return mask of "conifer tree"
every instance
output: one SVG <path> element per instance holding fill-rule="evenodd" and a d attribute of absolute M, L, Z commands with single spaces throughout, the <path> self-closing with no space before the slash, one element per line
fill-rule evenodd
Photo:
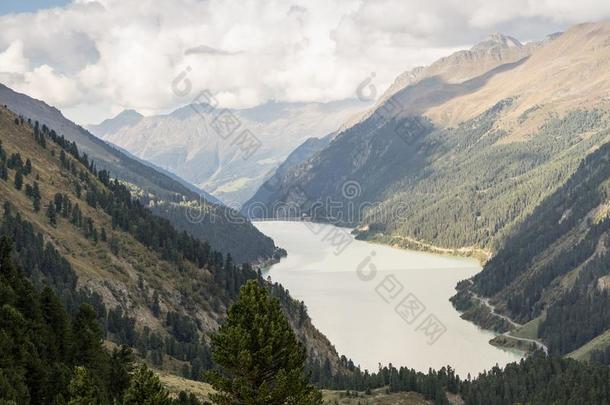
<path fill-rule="evenodd" d="M 0 179 L 4 180 L 5 182 L 8 178 L 8 169 L 6 165 L 6 161 L 5 160 L 1 160 L 3 161 L 0 161 Z"/>
<path fill-rule="evenodd" d="M 26 161 L 24 169 L 24 175 L 26 175 L 26 176 L 30 174 L 32 170 L 32 164 L 30 159 L 28 158 Z"/>
<path fill-rule="evenodd" d="M 34 181 L 32 194 L 33 206 L 35 212 L 41 211 L 40 210 L 40 203 L 41 197 L 38 182 Z"/>
<path fill-rule="evenodd" d="M 125 394 L 123 402 L 124 405 L 170 405 L 172 402 L 167 391 L 163 386 L 157 376 L 144 364 L 137 368 L 131 377 L 131 382 Z"/>
<path fill-rule="evenodd" d="M 17 169 L 15 173 L 14 184 L 14 185 L 17 190 L 21 190 L 23 183 L 23 175 L 21 171 L 22 170 Z"/>
<path fill-rule="evenodd" d="M 55 206 L 53 202 L 50 202 L 47 209 L 47 215 L 49 222 L 52 226 L 56 226 L 57 222 L 57 215 L 55 210 Z"/>
<path fill-rule="evenodd" d="M 79 366 L 74 369 L 74 375 L 69 385 L 70 400 L 67 405 L 94 405 L 101 404 L 99 391 L 92 378 L 88 370 L 85 367 Z"/>
<path fill-rule="evenodd" d="M 88 304 L 82 304 L 80 307 L 73 323 L 73 333 L 79 338 L 75 346 L 75 355 L 77 363 L 87 366 L 95 366 L 99 364 L 98 360 L 102 351 L 102 332 L 97 321 L 97 316 L 92 306 Z"/>
<path fill-rule="evenodd" d="M 215 404 L 321 404 L 321 394 L 313 386 L 309 384 L 304 372 L 305 350 L 295 336 L 288 322 L 282 313 L 278 300 L 270 297 L 265 289 L 255 280 L 251 280 L 242 287 L 236 302 L 230 307 L 226 321 L 212 338 L 213 357 L 220 370 L 207 373 L 208 378 L 218 393 L 210 397 Z"/>

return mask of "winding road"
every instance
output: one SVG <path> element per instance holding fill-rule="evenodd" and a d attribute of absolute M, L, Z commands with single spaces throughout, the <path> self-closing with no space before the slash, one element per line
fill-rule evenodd
<path fill-rule="evenodd" d="M 486 306 L 494 316 L 498 317 L 508 322 L 513 328 L 517 328 L 523 325 L 513 321 L 513 320 L 506 316 L 497 312 L 496 311 L 494 306 L 490 304 L 488 298 L 483 298 L 479 296 L 471 291 L 472 296 L 477 300 Z M 513 339 L 535 344 L 539 348 L 543 350 L 548 355 L 548 347 L 543 343 L 538 340 L 534 339 L 524 338 L 510 335 L 510 330 L 502 334 L 502 335 Z"/>

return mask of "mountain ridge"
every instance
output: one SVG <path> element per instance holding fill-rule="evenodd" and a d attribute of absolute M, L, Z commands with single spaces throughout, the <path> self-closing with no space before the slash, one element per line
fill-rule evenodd
<path fill-rule="evenodd" d="M 122 111 L 118 114 L 111 118 L 106 119 L 97 124 L 86 125 L 85 128 L 90 132 L 96 134 L 101 134 L 97 137 L 102 137 L 111 132 L 115 132 L 124 127 L 133 125 L 140 121 L 144 116 L 138 112 L 132 109 L 127 109 Z"/>
<path fill-rule="evenodd" d="M 271 102 L 247 109 L 222 109 L 208 106 L 204 108 L 195 105 L 186 105 L 166 114 L 143 118 L 135 124 L 102 136 L 106 140 L 187 180 L 230 205 L 241 203 L 252 196 L 271 171 L 275 170 L 290 153 L 309 137 L 322 137 L 336 130 L 340 124 L 355 112 L 366 107 L 368 103 L 357 100 L 345 100 L 331 103 L 289 103 Z M 233 134 L 218 134 L 214 128 L 216 116 L 221 113 L 235 118 L 238 126 Z M 243 152 L 236 140 L 239 134 L 247 130 L 257 138 L 259 145 L 247 154 Z"/>
<path fill-rule="evenodd" d="M 112 173 L 112 176 L 135 186 L 141 194 L 149 195 L 150 199 L 165 202 L 155 212 L 170 219 L 177 209 L 181 211 L 180 218 L 189 218 L 189 208 L 184 204 L 173 204 L 184 200 L 192 205 L 205 207 L 195 209 L 200 211 L 204 209 L 214 214 L 215 221 L 211 221 L 211 216 L 198 216 L 196 221 L 181 221 L 176 225 L 182 230 L 187 231 L 207 240 L 217 249 L 224 253 L 231 252 L 236 260 L 252 262 L 271 259 L 276 251 L 276 247 L 271 239 L 264 235 L 249 222 L 242 218 L 237 221 L 233 219 L 240 217 L 229 208 L 205 199 L 206 194 L 173 175 L 164 174 L 140 159 L 134 159 L 114 146 L 94 136 L 81 127 L 64 117 L 60 110 L 47 104 L 43 101 L 34 99 L 24 94 L 18 93 L 0 83 L 0 104 L 8 106 L 10 110 L 54 129 L 71 141 L 76 141 L 82 151 L 95 160 L 97 169 L 105 169 Z"/>

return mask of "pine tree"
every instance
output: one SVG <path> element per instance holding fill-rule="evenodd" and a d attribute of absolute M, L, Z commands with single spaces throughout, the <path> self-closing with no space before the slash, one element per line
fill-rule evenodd
<path fill-rule="evenodd" d="M 212 338 L 213 357 L 217 365 L 221 366 L 221 370 L 207 373 L 208 378 L 218 393 L 211 396 L 212 402 L 220 404 L 321 404 L 321 394 L 309 384 L 304 374 L 305 350 L 296 338 L 288 322 L 283 315 L 278 300 L 270 297 L 265 289 L 255 280 L 251 280 L 242 287 L 235 303 L 230 307 L 226 321 Z"/>
<path fill-rule="evenodd" d="M 75 359 L 77 364 L 81 364 L 87 367 L 93 367 L 99 365 L 100 354 L 103 353 L 102 344 L 102 334 L 99 323 L 97 321 L 97 316 L 92 306 L 88 304 L 82 304 L 74 320 L 72 329 L 74 334 L 79 337 L 74 348 L 75 350 Z"/>
<path fill-rule="evenodd" d="M 26 161 L 24 169 L 24 175 L 29 175 L 32 171 L 32 164 L 30 159 L 28 158 Z"/>
<path fill-rule="evenodd" d="M 125 394 L 123 401 L 123 405 L 170 405 L 172 402 L 166 389 L 164 388 L 159 379 L 146 365 L 142 365 L 131 375 L 131 382 Z"/>
<path fill-rule="evenodd" d="M 124 394 L 129 387 L 131 379 L 131 374 L 133 370 L 134 355 L 131 349 L 124 345 L 123 345 L 118 349 L 114 349 L 110 359 L 110 364 L 109 379 L 112 383 L 112 387 L 111 394 L 116 403 L 119 403 Z"/>
<path fill-rule="evenodd" d="M 158 291 L 155 290 L 153 294 L 153 300 L 150 306 L 150 308 L 152 312 L 155 317 L 159 317 L 160 315 L 161 308 L 160 307 L 160 299 Z"/>
<path fill-rule="evenodd" d="M 0 179 L 4 180 L 5 182 L 8 178 L 8 169 L 6 165 L 6 161 L 4 160 L 0 162 Z"/>
<path fill-rule="evenodd" d="M 50 202 L 47 209 L 47 215 L 49 222 L 52 226 L 56 226 L 57 222 L 57 215 L 55 210 L 55 206 L 53 202 Z"/>
<path fill-rule="evenodd" d="M 17 190 L 21 190 L 23 183 L 23 175 L 21 171 L 22 170 L 17 169 L 15 173 L 14 184 L 14 185 Z"/>
<path fill-rule="evenodd" d="M 74 376 L 70 382 L 69 386 L 70 400 L 67 405 L 96 405 L 102 403 L 99 398 L 100 396 L 98 388 L 93 381 L 92 377 L 89 372 L 85 367 L 79 366 L 80 367 L 75 367 Z"/>

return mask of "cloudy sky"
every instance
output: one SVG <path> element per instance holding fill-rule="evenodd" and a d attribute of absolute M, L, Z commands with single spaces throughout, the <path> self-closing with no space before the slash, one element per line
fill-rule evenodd
<path fill-rule="evenodd" d="M 130 107 L 146 114 L 166 112 L 190 102 L 200 90 L 210 89 L 225 107 L 247 107 L 270 101 L 329 101 L 354 97 L 357 86 L 374 72 L 374 84 L 382 90 L 400 73 L 417 65 L 427 64 L 457 49 L 467 48 L 495 31 L 511 35 L 523 41 L 541 39 L 547 34 L 564 30 L 571 24 L 610 18 L 610 1 L 606 0 L 407 0 L 261 0 L 257 1 L 241 0 L 13 0 L 0 3 L 0 82 L 58 107 L 70 118 L 82 124 L 97 122 Z"/>

